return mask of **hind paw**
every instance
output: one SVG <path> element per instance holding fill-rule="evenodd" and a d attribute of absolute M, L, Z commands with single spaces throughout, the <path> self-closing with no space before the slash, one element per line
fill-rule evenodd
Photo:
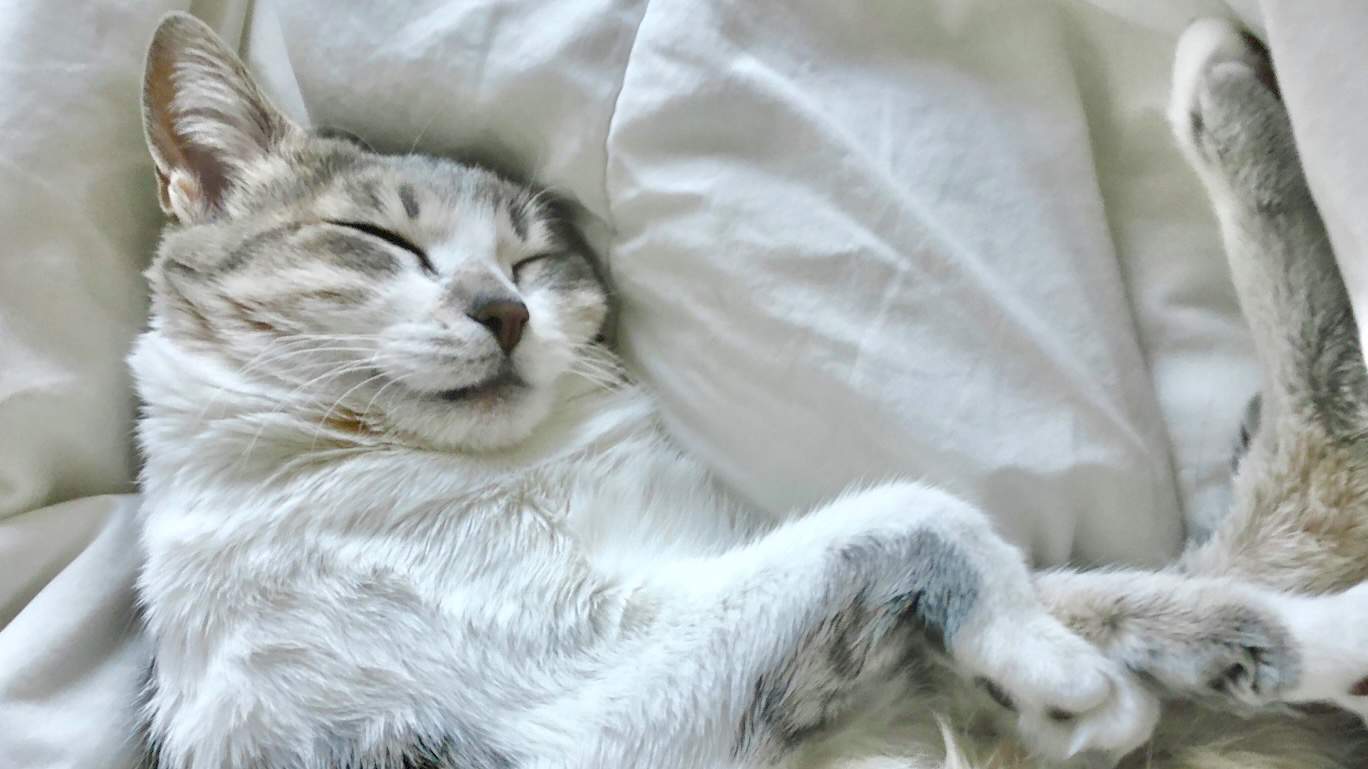
<path fill-rule="evenodd" d="M 1180 147 L 1206 183 L 1219 208 L 1224 201 L 1271 214 L 1300 201 L 1300 172 L 1289 119 L 1279 94 L 1268 52 L 1256 38 L 1226 20 L 1204 19 L 1192 24 L 1181 37 L 1176 50 L 1169 113 L 1171 127 Z"/>
<path fill-rule="evenodd" d="M 1180 143 L 1199 151 L 1208 140 L 1212 124 L 1237 119 L 1243 105 L 1240 91 L 1261 91 L 1276 101 L 1277 87 L 1267 50 L 1255 37 L 1227 20 L 1210 18 L 1196 21 L 1181 36 L 1176 49 L 1168 118 Z"/>

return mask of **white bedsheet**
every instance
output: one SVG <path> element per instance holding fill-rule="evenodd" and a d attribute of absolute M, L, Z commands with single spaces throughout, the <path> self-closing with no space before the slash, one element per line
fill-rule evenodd
<path fill-rule="evenodd" d="M 1186 521 L 1199 529 L 1222 509 L 1231 440 L 1256 376 L 1209 210 L 1162 124 L 1171 45 L 1186 20 L 1222 2 L 987 1 L 595 0 L 551 5 L 511 0 L 377 4 L 341 12 L 328 0 L 195 3 L 193 10 L 237 42 L 280 104 L 299 119 L 351 129 L 384 149 L 437 151 L 492 140 L 586 207 L 622 300 L 621 343 L 631 363 L 657 390 L 678 436 L 756 503 L 775 511 L 815 503 L 851 483 L 911 473 L 977 501 L 1038 562 L 1162 562 L 1178 549 Z M 160 12 L 185 3 L 13 0 L 0 9 L 0 440 L 0 767 L 124 767 L 129 754 L 126 704 L 144 664 L 133 625 L 132 400 L 121 360 L 144 315 L 141 270 L 160 221 L 136 111 L 142 49 Z M 1292 101 L 1318 142 L 1329 97 L 1324 89 Z M 1347 182 L 1324 185 L 1343 211 L 1362 204 Z M 1269 15 L 1295 31 L 1298 12 L 1289 2 Z M 1256 27 L 1261 19 L 1249 1 L 1236 6 Z M 1314 83 L 1314 65 L 1293 73 Z"/>

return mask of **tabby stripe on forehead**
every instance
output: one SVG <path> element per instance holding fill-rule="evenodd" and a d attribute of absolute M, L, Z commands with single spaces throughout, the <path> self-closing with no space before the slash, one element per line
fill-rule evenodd
<path fill-rule="evenodd" d="M 350 187 L 350 194 L 360 204 L 376 210 L 383 210 L 384 206 L 380 194 L 380 185 L 378 181 L 373 179 L 368 179 L 353 183 Z"/>
<path fill-rule="evenodd" d="M 416 218 L 420 211 L 415 192 L 411 185 L 405 184 L 401 184 L 398 190 L 398 194 L 406 215 L 410 218 Z"/>
<path fill-rule="evenodd" d="M 509 204 L 507 208 L 511 224 L 515 233 L 520 238 L 525 240 L 528 236 L 528 221 L 530 201 L 526 200 L 518 200 Z"/>
<path fill-rule="evenodd" d="M 286 295 L 288 301 L 305 300 L 323 301 L 341 304 L 358 304 L 364 301 L 367 296 L 366 292 L 359 289 L 331 288 L 333 289 L 316 289 L 304 290 Z"/>
<path fill-rule="evenodd" d="M 214 272 L 225 273 L 234 271 L 244 266 L 253 260 L 261 251 L 261 247 L 268 243 L 282 240 L 298 231 L 303 225 L 297 222 L 280 225 L 255 234 L 247 238 L 234 248 L 222 259 L 214 265 Z"/>

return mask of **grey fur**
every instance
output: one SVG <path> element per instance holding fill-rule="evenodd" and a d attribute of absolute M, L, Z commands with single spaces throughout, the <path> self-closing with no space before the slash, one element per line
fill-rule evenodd
<path fill-rule="evenodd" d="M 265 229 L 250 236 L 228 251 L 228 255 L 222 260 L 213 265 L 213 271 L 217 273 L 228 273 L 240 269 L 262 254 L 278 251 L 281 243 L 298 231 L 301 225 L 295 221 Z"/>
<path fill-rule="evenodd" d="M 1237 471 L 1240 463 L 1247 453 L 1255 435 L 1257 435 L 1262 416 L 1261 396 L 1256 393 L 1247 403 L 1244 416 L 1241 422 L 1239 433 L 1232 459 L 1232 470 Z"/>
<path fill-rule="evenodd" d="M 830 730 L 868 696 L 872 687 L 886 687 L 892 679 L 912 689 L 916 677 L 925 673 L 928 653 L 947 650 L 980 603 L 981 579 L 966 550 L 929 526 L 896 538 L 861 536 L 837 549 L 832 573 L 856 585 L 846 597 L 833 600 L 828 614 L 780 658 L 780 663 L 754 681 L 751 697 L 738 726 L 735 755 L 788 752 L 820 733 Z M 898 574 L 892 594 L 882 594 L 872 587 L 890 573 Z M 1006 702 L 1012 697 L 995 681 L 985 678 Z"/>
<path fill-rule="evenodd" d="M 1210 634 L 1218 645 L 1232 650 L 1233 659 L 1208 678 L 1208 687 L 1219 695 L 1259 703 L 1297 685 L 1302 665 L 1299 651 L 1293 644 L 1287 630 L 1275 620 L 1247 606 L 1229 606 L 1209 617 Z"/>
<path fill-rule="evenodd" d="M 398 188 L 398 195 L 406 215 L 411 219 L 417 218 L 420 213 L 420 207 L 418 203 L 415 191 L 411 184 L 400 184 Z M 513 206 L 509 211 L 522 210 L 517 206 Z M 519 237 L 525 237 L 525 232 L 519 232 Z"/>
<path fill-rule="evenodd" d="M 576 291 L 601 285 L 591 262 L 576 252 L 563 252 L 539 259 L 519 271 L 519 279 L 528 285 L 535 285 L 561 291 Z"/>
<path fill-rule="evenodd" d="M 346 141 L 356 146 L 361 149 L 372 152 L 374 151 L 373 147 L 365 140 L 355 133 L 340 127 L 325 126 L 313 129 L 314 135 L 323 138 Z"/>
<path fill-rule="evenodd" d="M 977 604 L 980 590 L 980 578 L 961 551 L 933 531 L 911 539 L 905 560 L 908 569 L 916 573 L 910 581 L 921 586 L 916 590 L 894 597 L 892 604 L 893 611 L 900 616 L 911 618 L 937 647 L 944 648 L 955 639 L 956 635 Z"/>
<path fill-rule="evenodd" d="M 1323 225 L 1299 165 L 1290 121 L 1273 85 L 1271 67 L 1257 50 L 1250 50 L 1248 67 L 1216 67 L 1204 75 L 1187 109 L 1201 116 L 1201 128 L 1183 139 L 1222 216 L 1232 276 L 1265 374 L 1256 424 L 1235 479 L 1235 501 L 1222 526 L 1208 542 L 1184 555 L 1188 571 L 1243 576 L 1277 587 L 1318 592 L 1350 586 L 1368 577 L 1368 542 L 1356 533 L 1368 524 L 1368 380 L 1348 298 Z"/>
<path fill-rule="evenodd" d="M 1208 76 L 1193 113 L 1203 116 L 1191 142 L 1232 202 L 1232 214 L 1242 217 L 1238 253 L 1231 253 L 1233 274 L 1266 368 L 1277 377 L 1267 405 L 1286 408 L 1319 422 L 1327 434 L 1350 440 L 1361 437 L 1368 419 L 1368 380 L 1348 299 L 1313 200 L 1299 166 L 1288 117 L 1260 67 L 1252 78 L 1234 69 L 1219 69 Z"/>
<path fill-rule="evenodd" d="M 371 209 L 376 212 L 384 212 L 385 206 L 381 197 L 381 183 L 378 178 L 362 178 L 349 181 L 346 186 L 346 191 L 360 206 Z"/>
<path fill-rule="evenodd" d="M 1224 581 L 1205 581 L 1171 575 L 1118 572 L 1083 574 L 1062 572 L 1039 576 L 1037 583 L 1046 602 L 1074 630 L 1107 651 L 1109 655 L 1156 685 L 1169 697 L 1196 698 L 1238 711 L 1267 705 L 1297 685 L 1301 669 L 1300 653 L 1278 619 L 1252 603 Z"/>
<path fill-rule="evenodd" d="M 372 277 L 382 277 L 396 274 L 403 268 L 399 260 L 389 249 L 379 246 L 366 236 L 340 230 L 318 233 L 300 245 L 312 252 L 325 254 L 330 262 Z"/>
<path fill-rule="evenodd" d="M 817 625 L 774 669 L 757 677 L 739 724 L 733 756 L 787 754 L 819 734 L 835 729 L 869 691 L 872 684 L 887 686 L 890 679 L 903 682 L 910 690 L 925 667 L 923 656 L 930 651 L 900 626 L 889 607 L 872 606 L 868 593 L 860 592 L 848 604 Z M 906 649 L 900 656 L 880 658 L 880 647 L 893 642 Z"/>
<path fill-rule="evenodd" d="M 530 198 L 524 197 L 509 207 L 509 211 L 510 221 L 515 232 L 520 238 L 526 238 L 528 233 L 529 219 L 532 214 L 529 210 L 532 206 L 530 204 Z"/>

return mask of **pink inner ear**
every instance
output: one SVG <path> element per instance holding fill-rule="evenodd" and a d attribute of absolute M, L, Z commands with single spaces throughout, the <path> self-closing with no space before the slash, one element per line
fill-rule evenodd
<path fill-rule="evenodd" d="M 200 181 L 187 170 L 177 169 L 171 172 L 169 177 L 159 174 L 162 184 L 163 208 L 184 223 L 194 222 L 211 213 L 210 207 L 211 201 L 204 196 Z"/>
<path fill-rule="evenodd" d="M 224 166 L 210 151 L 201 148 L 188 141 L 184 141 L 181 148 L 188 169 L 193 175 L 193 193 L 200 199 L 196 202 L 200 205 L 215 206 L 223 198 L 227 184 L 227 179 Z"/>
<path fill-rule="evenodd" d="M 1359 681 L 1350 691 L 1350 695 L 1361 697 L 1368 697 L 1368 677 L 1366 677 Z"/>
<path fill-rule="evenodd" d="M 294 126 L 265 99 L 237 55 L 204 23 L 186 14 L 174 13 L 163 18 L 149 47 L 143 87 L 144 122 L 151 152 L 161 174 L 168 205 L 180 216 L 212 216 L 220 209 L 236 168 L 270 151 Z"/>

